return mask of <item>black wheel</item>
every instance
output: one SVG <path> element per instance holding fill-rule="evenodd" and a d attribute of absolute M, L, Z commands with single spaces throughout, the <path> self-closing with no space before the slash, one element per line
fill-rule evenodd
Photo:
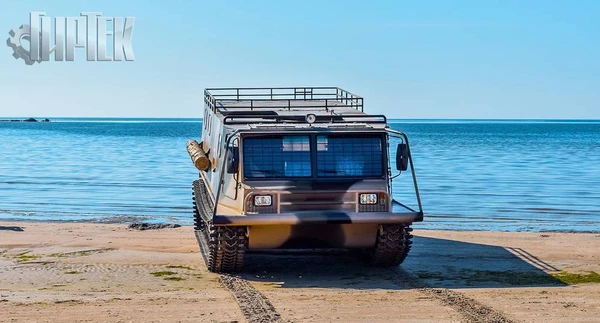
<path fill-rule="evenodd" d="M 200 249 L 202 255 L 209 270 L 213 272 L 230 272 L 241 271 L 243 266 L 245 252 L 247 245 L 247 227 L 227 226 L 215 227 L 209 219 L 212 217 L 213 203 L 202 180 L 196 180 L 193 185 L 195 233 Z"/>
<path fill-rule="evenodd" d="M 367 259 L 371 265 L 384 267 L 391 266 L 397 266 L 403 262 L 409 253 L 412 244 L 411 240 L 413 236 L 409 233 L 413 231 L 408 224 L 384 224 L 379 225 L 376 243 L 375 246 L 366 250 Z"/>

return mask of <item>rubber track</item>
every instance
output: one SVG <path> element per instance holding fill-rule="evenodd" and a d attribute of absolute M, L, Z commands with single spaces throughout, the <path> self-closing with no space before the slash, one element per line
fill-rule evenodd
<path fill-rule="evenodd" d="M 241 271 L 243 266 L 245 250 L 247 246 L 247 227 L 229 227 L 223 226 L 215 227 L 209 219 L 214 205 L 208 194 L 206 188 L 201 180 L 196 180 L 193 185 L 193 191 L 196 229 L 195 233 L 200 249 L 202 255 L 209 270 L 213 272 L 228 272 Z"/>
<path fill-rule="evenodd" d="M 204 216 L 212 212 L 212 207 L 214 204 L 210 199 L 204 186 L 203 182 L 201 180 L 197 180 L 193 182 L 192 194 L 194 217 L 194 226 L 195 230 L 203 230 L 206 228 L 206 224 L 209 220 L 209 217 Z"/>
<path fill-rule="evenodd" d="M 378 266 L 397 266 L 405 260 L 411 248 L 412 242 L 411 240 L 413 236 L 409 233 L 413 231 L 408 224 L 387 224 L 379 226 L 376 244 L 374 248 L 367 250 L 369 262 L 373 265 Z"/>

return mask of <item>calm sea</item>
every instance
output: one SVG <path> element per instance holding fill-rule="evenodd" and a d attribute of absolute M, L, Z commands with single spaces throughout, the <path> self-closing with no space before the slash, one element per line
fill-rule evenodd
<path fill-rule="evenodd" d="M 409 134 L 426 220 L 417 228 L 440 229 L 518 231 L 600 231 L 600 121 L 404 120 L 395 120 L 391 127 Z M 129 222 L 135 221 L 174 222 L 186 225 L 191 224 L 191 182 L 198 176 L 184 148 L 187 139 L 200 137 L 201 123 L 196 119 L 54 119 L 49 123 L 16 123 L 0 122 L 0 219 L 11 220 Z M 395 197 L 410 204 L 409 174 L 401 174 L 394 186 Z"/>

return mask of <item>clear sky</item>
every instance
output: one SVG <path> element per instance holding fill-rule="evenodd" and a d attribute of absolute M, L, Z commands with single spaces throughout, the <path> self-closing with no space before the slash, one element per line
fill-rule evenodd
<path fill-rule="evenodd" d="M 56 1 L 4 0 L 0 10 L 0 34 L 4 35 L 0 49 L 0 116 L 167 117 L 202 117 L 202 91 L 205 87 L 234 86 L 285 86 L 326 85 L 340 86 L 365 97 L 365 111 L 397 118 L 568 118 L 600 119 L 600 1 L 310 1 L 105 1 Z M 84 11 L 100 11 L 106 16 L 134 16 L 133 46 L 136 60 L 132 62 L 86 62 L 84 49 L 76 49 L 75 62 L 46 62 L 29 66 L 11 56 L 12 50 L 4 44 L 10 29 L 29 22 L 29 11 L 45 11 L 48 16 L 77 16 Z"/>

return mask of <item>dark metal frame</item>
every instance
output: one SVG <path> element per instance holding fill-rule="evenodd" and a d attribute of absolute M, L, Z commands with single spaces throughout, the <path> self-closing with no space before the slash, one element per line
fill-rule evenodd
<path fill-rule="evenodd" d="M 330 108 L 349 107 L 364 112 L 364 99 L 350 92 L 337 87 L 272 87 L 270 88 L 209 88 L 204 90 L 204 99 L 206 104 L 213 112 L 217 113 L 218 107 L 218 102 L 250 102 L 250 107 L 228 107 L 228 109 L 235 110 L 248 110 L 252 111 L 256 108 L 272 108 L 272 105 L 261 105 L 261 102 L 268 101 L 276 101 L 281 102 L 283 107 L 290 109 L 295 108 L 323 108 L 328 111 Z M 292 105 L 292 103 L 300 102 L 309 100 L 314 101 L 321 102 L 321 104 L 304 106 L 300 105 Z"/>

